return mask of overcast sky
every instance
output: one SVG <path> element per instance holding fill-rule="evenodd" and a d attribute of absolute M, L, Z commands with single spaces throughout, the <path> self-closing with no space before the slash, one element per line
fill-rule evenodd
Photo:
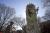
<path fill-rule="evenodd" d="M 0 0 L 0 3 L 4 4 L 13 8 L 15 8 L 16 12 L 16 16 L 20 16 L 24 18 L 25 18 L 25 14 L 26 10 L 25 12 L 26 8 L 26 5 L 30 3 L 28 2 L 35 4 L 38 8 L 39 6 L 38 16 L 42 17 L 43 16 L 45 12 L 44 13 L 44 9 L 42 9 L 42 5 L 41 0 Z"/>

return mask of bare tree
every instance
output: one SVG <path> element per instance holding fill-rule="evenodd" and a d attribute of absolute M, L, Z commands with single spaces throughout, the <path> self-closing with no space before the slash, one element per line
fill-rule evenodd
<path fill-rule="evenodd" d="M 1 23 L 0 28 L 0 32 L 3 26 L 4 27 L 6 23 L 8 23 L 9 20 L 15 15 L 15 11 L 14 8 L 11 8 L 3 4 L 0 4 L 0 25 Z"/>
<path fill-rule="evenodd" d="M 42 0 L 43 6 L 45 10 L 45 16 L 42 18 L 49 20 L 50 20 L 50 0 Z"/>

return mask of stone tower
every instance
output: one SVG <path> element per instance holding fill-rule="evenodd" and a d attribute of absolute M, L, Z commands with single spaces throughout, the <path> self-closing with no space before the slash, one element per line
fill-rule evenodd
<path fill-rule="evenodd" d="M 36 6 L 32 4 L 28 4 L 26 8 L 26 15 L 27 23 L 26 32 L 29 33 L 39 33 L 39 29 L 37 21 L 37 11 L 39 10 L 34 7 Z"/>

